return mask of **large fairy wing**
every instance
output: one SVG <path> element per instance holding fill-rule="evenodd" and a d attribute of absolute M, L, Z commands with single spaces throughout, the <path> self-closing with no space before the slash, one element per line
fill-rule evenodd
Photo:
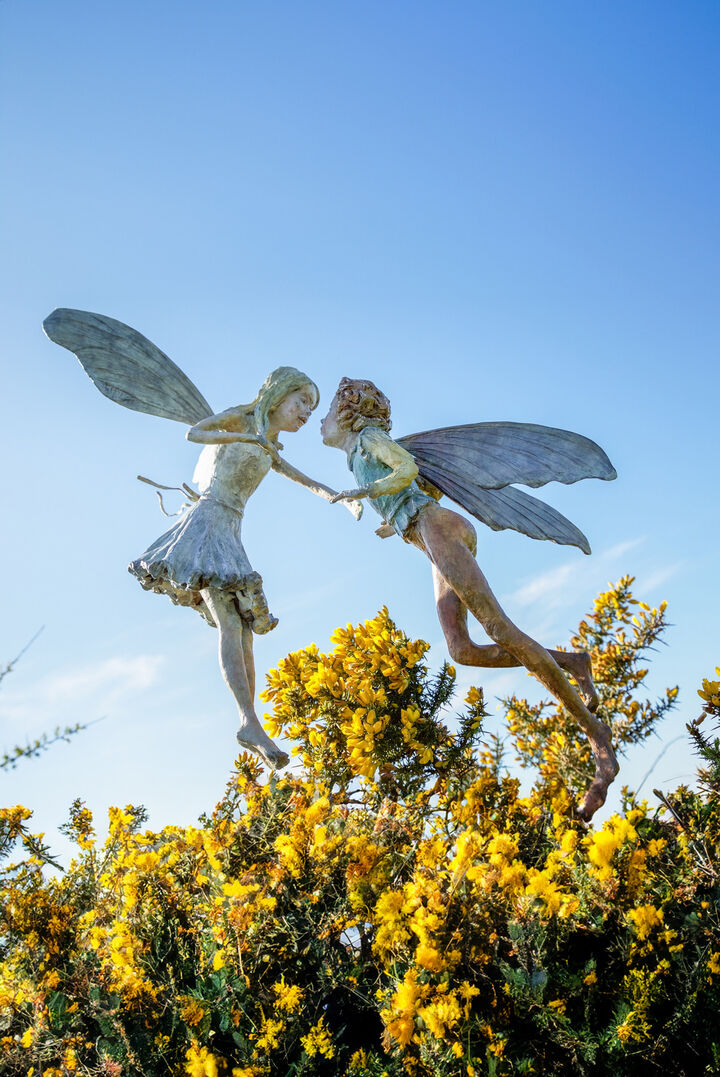
<path fill-rule="evenodd" d="M 194 385 L 172 360 L 140 333 L 120 321 L 100 314 L 67 308 L 57 308 L 44 320 L 43 329 L 51 340 L 73 352 L 100 392 L 112 400 L 130 409 L 193 425 L 212 414 L 213 410 Z"/>
<path fill-rule="evenodd" d="M 438 429 L 398 439 L 398 443 L 413 455 L 423 477 L 493 530 L 514 529 L 531 537 L 576 546 L 589 555 L 590 548 L 587 538 L 574 524 L 546 503 L 514 487 L 513 482 L 536 488 L 554 480 L 567 484 L 591 477 L 612 480 L 617 474 L 605 452 L 593 441 L 574 432 L 533 424 L 493 422 Z"/>
<path fill-rule="evenodd" d="M 457 478 L 448 480 L 443 478 L 441 485 L 436 479 L 431 479 L 444 493 L 493 530 L 513 529 L 535 539 L 546 539 L 559 544 L 574 545 L 589 555 L 591 551 L 588 539 L 573 523 L 545 502 L 512 486 L 508 486 L 498 490 L 486 490 L 475 484 L 470 485 Z M 420 472 L 423 477 L 428 477 L 425 468 L 421 467 Z"/>
<path fill-rule="evenodd" d="M 616 472 L 604 451 L 591 439 L 570 431 L 533 424 L 509 422 L 487 422 L 432 430 L 397 439 L 398 443 L 413 455 L 422 471 L 428 478 L 442 489 L 442 477 L 464 479 L 474 487 L 497 489 L 516 483 L 535 488 L 552 481 L 568 484 L 591 477 L 609 480 L 616 478 Z"/>

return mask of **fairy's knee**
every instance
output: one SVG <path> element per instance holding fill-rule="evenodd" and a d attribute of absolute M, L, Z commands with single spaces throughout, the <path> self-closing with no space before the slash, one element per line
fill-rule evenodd
<path fill-rule="evenodd" d="M 467 637 L 451 637 L 446 639 L 449 654 L 452 660 L 460 665 L 471 665 L 475 664 L 473 660 L 477 649 L 476 645 Z"/>
<path fill-rule="evenodd" d="M 450 523 L 453 536 L 470 550 L 474 556 L 477 549 L 477 535 L 475 527 L 464 517 L 458 514 L 453 512 Z"/>

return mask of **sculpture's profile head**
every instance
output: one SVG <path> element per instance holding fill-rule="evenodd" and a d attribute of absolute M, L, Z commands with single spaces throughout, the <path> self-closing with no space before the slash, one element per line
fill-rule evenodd
<path fill-rule="evenodd" d="M 265 435 L 270 425 L 274 434 L 280 431 L 296 432 L 305 423 L 319 402 L 319 392 L 316 385 L 307 375 L 293 367 L 278 367 L 266 378 L 253 404 L 253 412 L 258 432 Z"/>
<path fill-rule="evenodd" d="M 340 445 L 348 433 L 359 432 L 367 426 L 375 426 L 387 431 L 391 430 L 390 402 L 383 392 L 370 380 L 343 378 L 333 399 L 328 412 L 321 422 L 321 433 L 325 444 L 335 447 Z"/>

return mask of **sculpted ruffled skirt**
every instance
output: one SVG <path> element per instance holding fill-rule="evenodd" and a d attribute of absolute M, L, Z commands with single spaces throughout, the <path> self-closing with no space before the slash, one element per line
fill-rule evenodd
<path fill-rule="evenodd" d="M 243 546 L 241 536 L 242 512 L 205 494 L 189 508 L 172 527 L 127 567 L 145 589 L 168 595 L 174 603 L 194 608 L 214 627 L 214 622 L 201 594 L 203 588 L 215 588 L 233 594 L 240 615 L 258 635 L 270 631 L 278 622 L 269 611 L 260 574 L 252 569 Z"/>

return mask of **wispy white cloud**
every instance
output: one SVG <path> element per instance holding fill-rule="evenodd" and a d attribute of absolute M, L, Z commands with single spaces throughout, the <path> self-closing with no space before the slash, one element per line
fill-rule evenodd
<path fill-rule="evenodd" d="M 645 542 L 645 537 L 641 536 L 618 543 L 597 555 L 600 559 L 608 561 L 614 561 L 619 559 L 627 552 L 641 545 Z"/>
<path fill-rule="evenodd" d="M 142 654 L 133 656 L 117 656 L 93 665 L 82 665 L 44 677 L 30 685 L 21 677 L 14 681 L 5 681 L 0 702 L 0 721 L 32 726 L 38 722 L 54 725 L 84 720 L 101 714 L 151 687 L 158 681 L 164 656 Z"/>
<path fill-rule="evenodd" d="M 536 577 L 523 585 L 507 597 L 512 601 L 522 606 L 528 606 L 542 598 L 558 596 L 572 579 L 581 571 L 575 562 L 569 562 Z"/>
<path fill-rule="evenodd" d="M 149 687 L 157 680 L 159 667 L 163 660 L 162 656 L 150 655 L 141 655 L 132 657 L 114 657 L 95 666 L 81 668 L 50 677 L 45 685 L 45 692 L 54 698 L 62 700 L 76 700 L 103 691 L 130 693 Z"/>
<path fill-rule="evenodd" d="M 531 579 L 523 584 L 515 591 L 504 597 L 504 601 L 525 607 L 542 600 L 544 606 L 560 607 L 566 605 L 580 595 L 586 592 L 588 585 L 593 586 L 601 566 L 610 570 L 628 551 L 636 548 L 644 542 L 644 538 L 640 537 L 619 543 L 595 555 L 590 559 L 575 559 Z"/>
<path fill-rule="evenodd" d="M 639 577 L 638 582 L 640 589 L 645 593 L 653 591 L 672 578 L 685 567 L 686 562 L 681 560 L 661 568 L 646 576 L 643 575 Z"/>

